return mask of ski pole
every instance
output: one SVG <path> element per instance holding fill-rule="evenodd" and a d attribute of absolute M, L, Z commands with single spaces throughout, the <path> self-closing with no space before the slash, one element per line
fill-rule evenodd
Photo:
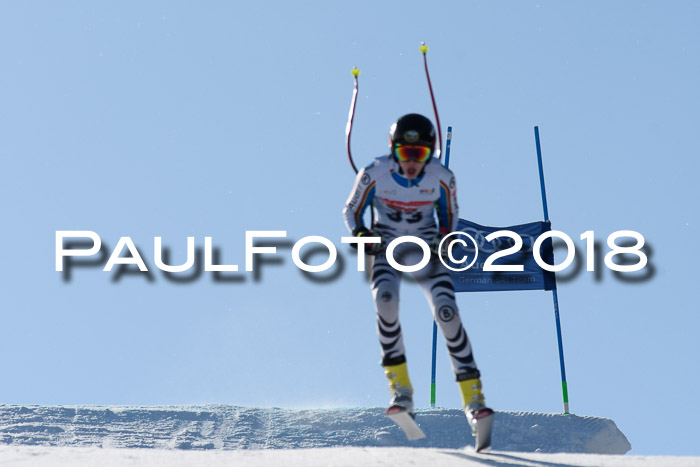
<path fill-rule="evenodd" d="M 441 127 L 438 113 L 435 99 L 432 86 L 428 69 L 427 58 L 427 54 L 428 48 L 425 44 L 425 42 L 421 42 L 420 50 L 423 54 L 425 71 L 430 94 L 435 115 L 438 137 L 439 144 L 438 159 L 440 160 L 442 156 L 442 138 Z"/>
<path fill-rule="evenodd" d="M 351 150 L 351 136 L 354 120 L 354 116 L 358 93 L 359 85 L 358 81 L 358 77 L 361 71 L 355 67 L 354 67 L 351 73 L 354 78 L 354 88 L 352 100 L 350 109 L 348 117 L 348 121 L 346 127 L 346 147 L 350 163 L 355 173 L 358 173 L 358 169 L 356 167 L 352 157 Z"/>
<path fill-rule="evenodd" d="M 351 71 L 351 73 L 354 78 L 354 89 L 346 129 L 346 147 L 350 164 L 357 175 L 358 170 L 353 160 L 351 150 L 351 135 L 354 122 L 354 116 L 359 87 L 359 82 L 358 78 L 361 71 L 355 66 Z M 371 216 L 370 225 L 374 227 L 374 203 L 372 202 L 370 206 L 370 218 Z"/>

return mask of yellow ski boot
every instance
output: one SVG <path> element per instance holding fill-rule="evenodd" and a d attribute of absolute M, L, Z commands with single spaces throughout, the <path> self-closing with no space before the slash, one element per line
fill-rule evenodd
<path fill-rule="evenodd" d="M 408 375 L 405 358 L 400 357 L 384 363 L 385 373 L 389 381 L 389 387 L 392 393 L 392 398 L 390 403 L 390 407 L 386 410 L 386 415 L 396 423 L 404 432 L 409 440 L 418 440 L 426 436 L 415 421 L 414 405 L 412 400 L 413 390 Z"/>
<path fill-rule="evenodd" d="M 463 410 L 477 410 L 485 407 L 485 397 L 481 391 L 482 385 L 479 377 L 462 380 L 458 379 L 458 383 L 462 397 L 463 405 Z"/>
<path fill-rule="evenodd" d="M 384 372 L 389 381 L 389 387 L 392 394 L 392 398 L 390 402 L 390 408 L 397 407 L 407 411 L 412 417 L 414 413 L 414 405 L 412 400 L 413 390 L 408 374 L 406 361 L 395 365 L 388 365 L 384 366 Z"/>
<path fill-rule="evenodd" d="M 457 375 L 457 380 L 463 400 L 463 408 L 472 431 L 472 435 L 476 437 L 475 446 L 475 450 L 478 452 L 491 447 L 491 428 L 493 421 L 494 411 L 486 406 L 484 396 L 481 391 L 482 387 L 478 370 L 474 369 L 475 370 Z"/>

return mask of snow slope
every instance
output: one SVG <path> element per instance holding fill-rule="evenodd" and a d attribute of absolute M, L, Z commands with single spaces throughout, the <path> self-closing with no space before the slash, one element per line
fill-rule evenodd
<path fill-rule="evenodd" d="M 670 467 L 700 465 L 700 457 L 620 456 L 632 447 L 612 420 L 592 417 L 514 412 L 497 412 L 494 427 L 494 449 L 486 453 L 475 453 L 464 415 L 459 410 L 443 409 L 419 410 L 418 419 L 429 438 L 416 442 L 408 442 L 403 435 L 383 414 L 384 408 L 362 408 L 325 410 L 297 410 L 216 405 L 178 407 L 0 406 L 0 464 L 29 467 L 89 465 L 104 467 L 129 465 L 182 467 L 205 465 L 215 467 L 228 465 L 265 466 L 375 466 L 418 465 L 448 467 L 453 466 L 504 466 L 539 467 L 594 466 L 598 467 L 649 465 Z"/>
<path fill-rule="evenodd" d="M 471 449 L 362 448 L 354 447 L 320 448 L 287 450 L 226 450 L 188 451 L 153 449 L 130 449 L 22 446 L 0 446 L 0 464 L 25 467 L 119 466 L 168 467 L 203 466 L 214 467 L 234 466 L 267 467 L 274 466 L 297 467 L 328 466 L 348 467 L 399 466 L 479 467 L 490 466 L 549 467 L 581 466 L 596 467 L 626 467 L 641 466 L 680 467 L 700 465 L 700 458 L 687 457 L 631 456 L 561 453 L 556 454 L 503 452 L 474 453 Z"/>
<path fill-rule="evenodd" d="M 343 447 L 406 447 L 460 449 L 474 445 L 464 414 L 457 409 L 430 409 L 418 411 L 417 418 L 428 438 L 410 443 L 398 428 L 384 416 L 384 408 L 371 408 L 296 410 L 273 408 L 258 408 L 218 405 L 179 407 L 90 407 L 0 406 L 0 445 L 21 445 L 62 447 L 145 448 L 200 450 L 285 449 Z M 632 448 L 612 420 L 569 415 L 509 412 L 497 412 L 494 425 L 493 450 L 517 452 L 624 454 Z"/>

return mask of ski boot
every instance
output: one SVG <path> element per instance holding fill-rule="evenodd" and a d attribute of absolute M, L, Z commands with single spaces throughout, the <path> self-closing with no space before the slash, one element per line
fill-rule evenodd
<path fill-rule="evenodd" d="M 412 400 L 413 390 L 408 375 L 405 358 L 401 357 L 383 362 L 385 373 L 389 381 L 389 387 L 392 392 L 392 398 L 390 402 L 390 406 L 386 411 L 386 415 L 396 423 L 405 433 L 409 440 L 417 440 L 425 437 L 425 435 L 415 421 L 414 405 Z"/>
<path fill-rule="evenodd" d="M 457 379 L 462 397 L 463 403 L 463 409 L 465 413 L 473 435 L 476 439 L 475 444 L 475 450 L 478 452 L 491 446 L 491 428 L 493 420 L 494 411 L 485 405 L 485 399 L 483 393 L 481 392 L 482 386 L 480 379 L 480 372 L 476 369 L 467 372 L 458 374 Z"/>
<path fill-rule="evenodd" d="M 384 365 L 384 372 L 389 381 L 389 387 L 392 392 L 392 398 L 390 402 L 390 410 L 393 408 L 404 410 L 414 418 L 414 406 L 412 398 L 413 392 L 412 386 L 409 379 L 405 359 L 400 363 L 392 365 Z"/>

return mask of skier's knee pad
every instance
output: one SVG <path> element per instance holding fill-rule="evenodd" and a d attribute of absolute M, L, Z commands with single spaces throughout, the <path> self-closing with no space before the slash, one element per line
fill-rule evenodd
<path fill-rule="evenodd" d="M 455 302 L 450 300 L 446 300 L 435 303 L 435 316 L 437 320 L 443 323 L 450 323 L 454 321 L 459 322 L 459 312 Z"/>
<path fill-rule="evenodd" d="M 392 305 L 397 306 L 399 298 L 397 290 L 393 287 L 379 285 L 374 291 L 375 302 L 376 302 L 378 306 L 387 305 Z"/>

